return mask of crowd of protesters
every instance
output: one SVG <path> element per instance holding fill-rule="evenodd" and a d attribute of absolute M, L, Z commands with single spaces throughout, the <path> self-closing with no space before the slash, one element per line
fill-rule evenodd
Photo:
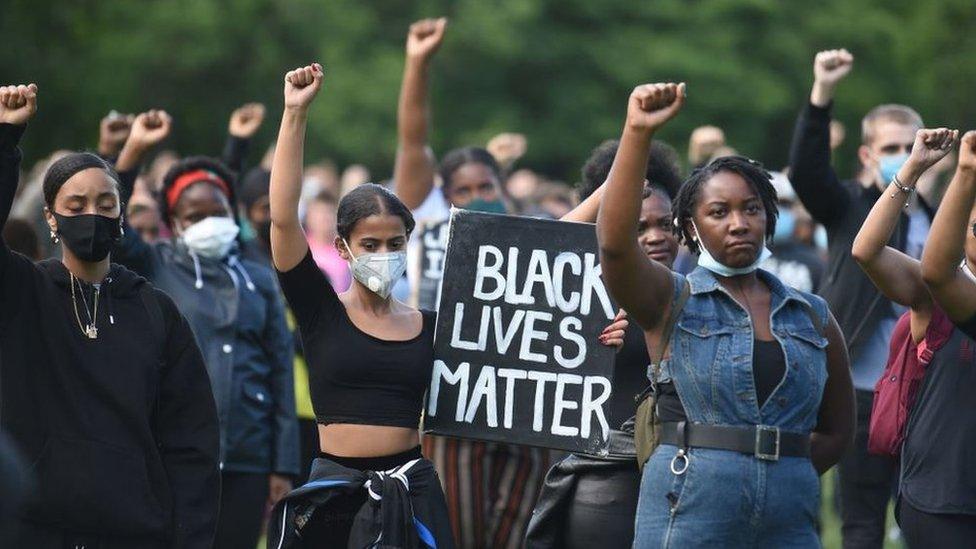
<path fill-rule="evenodd" d="M 530 143 L 516 132 L 434 154 L 428 88 L 449 23 L 443 18 L 416 22 L 408 31 L 397 119 L 395 168 L 389 180 L 371 184 L 368 168 L 354 164 L 342 170 L 304 146 L 309 107 L 329 99 L 327 70 L 315 63 L 286 72 L 278 138 L 256 164 L 253 138 L 265 120 L 266 106 L 252 102 L 231 113 L 224 149 L 185 157 L 159 148 L 175 130 L 168 112 L 110 113 L 101 121 L 95 152 L 57 151 L 27 170 L 18 145 L 30 137 L 29 120 L 44 115 L 43 92 L 33 84 L 0 86 L 0 546 L 58 548 L 254 548 L 264 534 L 269 547 L 819 547 L 822 475 L 836 465 L 835 491 L 844 548 L 881 548 L 890 504 L 909 547 L 968 547 L 976 540 L 976 480 L 968 474 L 976 446 L 976 412 L 967 406 L 976 373 L 976 133 L 926 125 L 911 106 L 884 103 L 863 117 L 855 176 L 839 178 L 831 157 L 845 139 L 844 127 L 830 116 L 839 85 L 855 66 L 846 49 L 816 53 L 810 97 L 801 99 L 787 166 L 775 172 L 735 151 L 721 128 L 702 125 L 690 135 L 686 160 L 654 134 L 682 112 L 689 83 L 640 84 L 620 107 L 623 129 L 580 159 L 581 181 L 575 189 L 519 165 Z M 449 220 L 452 208 L 595 224 L 604 281 L 622 311 L 599 336 L 599 344 L 617 347 L 608 456 L 577 455 L 515 444 L 421 435 L 421 410 L 431 374 L 436 311 L 418 309 L 417 280 L 407 272 L 422 229 Z"/>

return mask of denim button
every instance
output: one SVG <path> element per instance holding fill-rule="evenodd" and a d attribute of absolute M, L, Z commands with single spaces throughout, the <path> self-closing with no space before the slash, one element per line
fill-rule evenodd
<path fill-rule="evenodd" d="M 787 404 L 787 398 L 782 396 L 781 396 L 776 399 L 778 405 L 784 408 Z"/>
<path fill-rule="evenodd" d="M 231 353 L 233 349 L 231 345 L 229 344 L 224 344 L 222 348 L 222 349 L 225 354 L 229 354 Z"/>

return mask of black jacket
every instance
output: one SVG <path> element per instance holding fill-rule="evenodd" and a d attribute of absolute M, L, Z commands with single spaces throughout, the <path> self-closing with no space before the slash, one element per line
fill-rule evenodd
<path fill-rule="evenodd" d="M 790 180 L 800 200 L 816 221 L 824 225 L 828 234 L 828 259 L 827 268 L 818 292 L 828 303 L 845 337 L 849 350 L 852 354 L 873 333 L 881 319 L 897 316 L 890 301 L 883 296 L 853 258 L 851 252 L 854 239 L 881 193 L 877 187 L 866 188 L 857 181 L 840 181 L 831 166 L 829 140 L 830 108 L 819 108 L 808 104 L 798 117 L 792 142 L 790 164 Z M 907 242 L 908 218 L 904 212 L 888 244 L 894 248 L 904 250 Z M 931 220 L 931 210 L 923 203 L 925 209 Z"/>
<path fill-rule="evenodd" d="M 98 339 L 85 337 L 75 317 L 69 274 L 60 261 L 50 260 L 37 264 L 9 250 L 0 239 L 0 426 L 20 448 L 32 469 L 36 487 L 23 517 L 35 527 L 90 533 L 108 539 L 126 537 L 130 547 L 157 546 L 163 539 L 172 547 L 205 549 L 213 542 L 219 493 L 217 417 L 205 366 L 188 323 L 167 296 L 124 267 L 113 265 L 104 283 L 97 317 Z M 24 128 L 0 124 L 0 225 L 5 224 L 16 187 L 21 154 L 16 145 Z M 26 539 L 19 547 L 45 547 Z"/>
<path fill-rule="evenodd" d="M 317 458 L 313 463 L 309 482 L 294 490 L 276 504 L 269 522 L 267 541 L 267 549 L 289 549 L 329 547 L 330 510 L 337 504 L 348 511 L 351 497 L 364 501 L 355 516 L 348 544 L 349 548 L 383 547 L 406 549 L 432 548 L 452 549 L 455 545 L 446 505 L 433 464 L 424 459 L 413 460 L 388 473 L 366 472 L 348 468 L 323 458 Z"/>

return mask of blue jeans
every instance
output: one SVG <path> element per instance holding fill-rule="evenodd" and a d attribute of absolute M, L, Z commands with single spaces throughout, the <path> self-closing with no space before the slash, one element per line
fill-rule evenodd
<path fill-rule="evenodd" d="M 763 461 L 750 455 L 721 450 L 691 448 L 687 470 L 679 476 L 671 472 L 670 463 L 678 451 L 674 445 L 660 445 L 644 468 L 638 505 L 634 548 L 760 547 L 781 548 L 820 548 L 816 524 L 820 505 L 819 477 L 808 458 L 782 457 L 777 462 Z"/>

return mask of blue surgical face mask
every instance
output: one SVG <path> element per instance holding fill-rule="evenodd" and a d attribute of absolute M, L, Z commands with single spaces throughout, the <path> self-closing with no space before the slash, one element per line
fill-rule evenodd
<path fill-rule="evenodd" d="M 774 243 L 782 243 L 791 241 L 793 239 L 795 226 L 795 218 L 793 212 L 784 208 L 780 208 L 777 220 L 773 240 Z"/>
<path fill-rule="evenodd" d="M 891 182 L 908 159 L 909 155 L 905 153 L 900 154 L 882 155 L 879 159 L 879 171 L 882 179 L 882 183 L 886 185 Z"/>
<path fill-rule="evenodd" d="M 766 247 L 764 239 L 762 252 L 759 254 L 754 262 L 748 266 L 735 268 L 723 264 L 713 257 L 704 245 L 702 240 L 699 236 L 696 241 L 700 251 L 700 255 L 698 259 L 698 265 L 706 269 L 719 276 L 728 277 L 743 275 L 751 273 L 758 269 L 763 262 L 772 256 L 772 252 Z M 701 235 L 693 221 L 692 222 L 696 235 Z"/>
<path fill-rule="evenodd" d="M 826 250 L 828 246 L 828 238 L 826 229 L 822 225 L 818 225 L 814 232 L 814 243 L 816 247 L 821 249 Z"/>

